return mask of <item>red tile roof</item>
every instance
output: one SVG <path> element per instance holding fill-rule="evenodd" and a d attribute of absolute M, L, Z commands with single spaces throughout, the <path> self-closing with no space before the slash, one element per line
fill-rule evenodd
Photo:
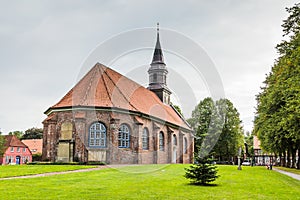
<path fill-rule="evenodd" d="M 156 94 L 135 82 L 113 70 L 99 63 L 97 63 L 57 104 L 56 104 L 47 110 L 46 113 L 50 110 L 58 108 L 77 106 L 106 107 L 110 107 L 124 109 L 143 113 L 160 119 L 185 128 L 190 129 L 185 120 L 180 117 L 170 105 L 163 104 L 156 95 Z"/>
<path fill-rule="evenodd" d="M 33 154 L 39 153 L 43 153 L 42 152 L 43 139 L 26 139 L 21 141 L 30 149 Z"/>
<path fill-rule="evenodd" d="M 23 143 L 14 135 L 5 135 L 5 141 L 6 139 L 5 147 L 28 147 Z"/>

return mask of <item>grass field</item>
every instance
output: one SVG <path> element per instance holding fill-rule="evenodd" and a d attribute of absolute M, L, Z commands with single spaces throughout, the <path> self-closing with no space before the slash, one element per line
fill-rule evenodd
<path fill-rule="evenodd" d="M 96 166 L 73 165 L 4 165 L 0 165 L 0 178 L 10 177 L 19 176 L 30 175 L 35 174 L 39 174 L 51 172 L 55 172 L 66 171 L 82 169 L 94 167 Z"/>
<path fill-rule="evenodd" d="M 300 199 L 300 182 L 291 178 L 271 170 L 267 170 L 263 167 L 243 167 L 243 170 L 238 171 L 236 166 L 219 166 L 219 174 L 222 176 L 215 182 L 218 186 L 211 186 L 207 187 L 190 185 L 188 180 L 183 177 L 184 173 L 184 167 L 188 167 L 188 165 L 179 165 L 153 165 L 131 166 L 115 169 L 108 168 L 101 170 L 88 172 L 68 174 L 26 179 L 10 180 L 4 180 L 0 181 L 0 189 L 1 199 L 181 199 L 281 199 Z M 3 168 L 0 168 L 0 173 L 2 173 Z"/>

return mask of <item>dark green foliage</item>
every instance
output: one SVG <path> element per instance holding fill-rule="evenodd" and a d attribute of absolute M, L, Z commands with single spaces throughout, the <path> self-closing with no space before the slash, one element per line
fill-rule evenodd
<path fill-rule="evenodd" d="M 31 128 L 25 131 L 25 133 L 22 137 L 22 139 L 42 139 L 43 137 L 43 129 L 41 128 L 33 128 L 35 127 Z"/>
<path fill-rule="evenodd" d="M 15 136 L 19 139 L 21 139 L 23 134 L 25 134 L 21 131 L 12 131 L 14 132 L 9 132 L 8 135 L 14 135 Z"/>
<path fill-rule="evenodd" d="M 262 148 L 267 151 L 272 152 L 281 157 L 281 166 L 296 167 L 300 168 L 299 153 L 298 156 L 298 163 L 296 163 L 296 152 L 300 150 L 300 66 L 300 12 L 300 4 L 296 4 L 294 7 L 286 9 L 290 15 L 287 20 L 284 20 L 283 28 L 285 36 L 289 36 L 289 40 L 283 42 L 276 46 L 280 56 L 272 68 L 271 72 L 267 76 L 261 91 L 257 96 L 257 113 L 254 123 L 255 127 L 254 132 L 258 137 L 260 139 Z"/>
<path fill-rule="evenodd" d="M 296 4 L 290 8 L 286 8 L 286 11 L 291 14 L 290 15 L 287 19 L 283 21 L 284 23 L 282 24 L 284 35 L 291 35 L 291 36 L 299 34 L 300 30 L 300 4 L 298 3 Z"/>
<path fill-rule="evenodd" d="M 205 157 L 203 158 L 197 157 L 196 160 L 196 164 L 191 165 L 190 168 L 185 168 L 186 172 L 184 176 L 186 177 L 184 178 L 190 179 L 192 184 L 199 185 L 210 185 L 208 184 L 216 180 L 219 176 L 220 175 L 217 175 L 218 170 L 216 165 L 212 164 L 213 160 L 209 158 Z"/>
<path fill-rule="evenodd" d="M 1 132 L 0 133 L 0 155 L 1 157 L 4 153 L 5 147 L 4 148 L 5 143 L 5 139 Z"/>
<path fill-rule="evenodd" d="M 230 163 L 236 155 L 240 146 L 244 146 L 243 143 L 243 136 L 244 138 L 241 122 L 238 111 L 237 110 L 233 105 L 231 101 L 227 99 L 221 99 L 217 101 L 216 102 L 216 106 L 220 116 L 222 117 L 223 127 L 222 127 L 220 136 L 213 150 L 214 156 L 216 159 L 217 157 L 219 161 L 226 161 Z"/>
<path fill-rule="evenodd" d="M 208 155 L 212 155 L 220 161 L 224 161 L 231 162 L 233 157 L 237 154 L 238 147 L 243 145 L 243 132 L 239 115 L 238 111 L 228 99 L 221 99 L 215 102 L 214 102 L 212 98 L 204 98 L 196 107 L 192 113 L 192 117 L 188 121 L 192 127 L 195 131 L 195 152 L 199 154 L 202 158 Z"/>
<path fill-rule="evenodd" d="M 218 132 L 217 129 L 221 130 L 218 127 L 218 123 L 210 123 L 215 119 L 217 119 L 216 112 L 216 108 L 214 102 L 211 98 L 205 98 L 204 100 L 200 101 L 200 102 L 195 108 L 192 113 L 192 117 L 191 118 L 187 120 L 195 132 L 195 153 L 199 153 L 201 146 L 204 148 L 211 149 L 213 147 L 208 147 L 208 141 L 206 141 L 207 145 L 201 144 L 203 143 L 206 136 L 211 136 L 211 140 L 213 140 L 213 132 L 216 133 Z M 212 129 L 215 129 L 214 132 Z M 209 130 L 212 130 L 212 131 L 209 132 Z"/>
<path fill-rule="evenodd" d="M 181 108 L 177 105 L 175 105 L 171 103 L 172 107 L 174 107 L 177 112 L 181 115 L 183 116 L 183 114 Z"/>
<path fill-rule="evenodd" d="M 32 157 L 32 161 L 34 162 L 38 161 L 42 161 L 42 154 L 40 153 L 36 153 L 38 154 L 33 154 Z"/>

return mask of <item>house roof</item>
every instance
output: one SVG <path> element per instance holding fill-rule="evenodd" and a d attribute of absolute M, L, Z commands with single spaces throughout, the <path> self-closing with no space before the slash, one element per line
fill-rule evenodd
<path fill-rule="evenodd" d="M 183 118 L 175 112 L 175 110 L 169 105 L 162 103 L 160 99 L 156 95 L 156 94 L 135 82 L 115 71 L 99 63 L 97 63 L 57 104 L 56 104 L 48 109 L 45 113 L 48 114 L 51 110 L 60 108 L 81 106 L 92 107 L 101 107 L 118 108 L 145 114 L 176 125 L 190 130 L 191 129 Z"/>
<path fill-rule="evenodd" d="M 43 139 L 26 139 L 21 141 L 30 149 L 33 154 L 36 153 L 42 153 L 42 151 Z"/>
<path fill-rule="evenodd" d="M 28 147 L 23 143 L 14 135 L 5 135 L 5 141 L 6 139 L 5 147 Z"/>

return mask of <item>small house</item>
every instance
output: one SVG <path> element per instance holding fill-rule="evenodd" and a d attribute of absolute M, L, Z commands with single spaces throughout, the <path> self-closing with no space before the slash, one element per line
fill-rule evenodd
<path fill-rule="evenodd" d="M 0 158 L 0 164 L 4 165 L 9 164 L 24 164 L 32 161 L 32 154 L 29 148 L 15 136 L 13 135 L 4 135 L 6 142 L 4 146 L 4 153 L 1 158 L 1 155 Z"/>

